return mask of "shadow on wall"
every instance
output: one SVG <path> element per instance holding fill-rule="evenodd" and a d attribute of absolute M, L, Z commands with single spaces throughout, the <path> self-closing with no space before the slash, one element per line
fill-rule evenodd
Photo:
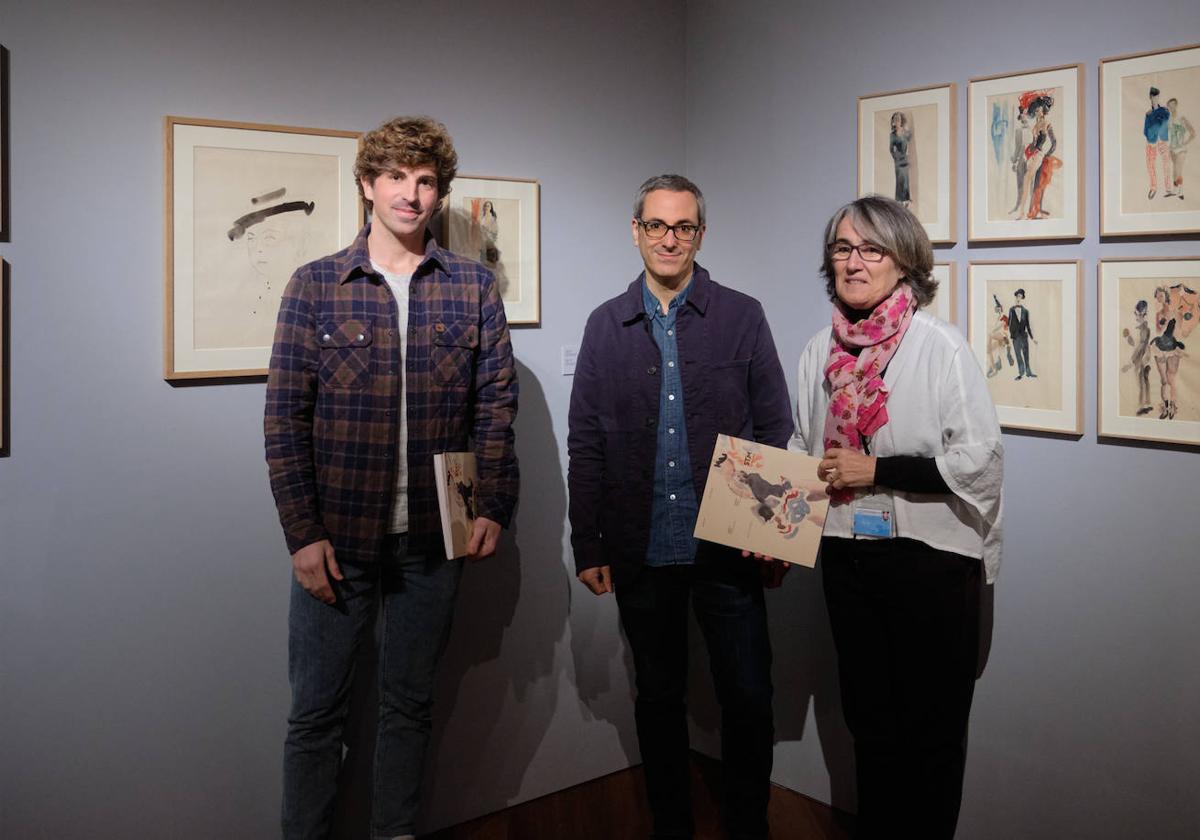
<path fill-rule="evenodd" d="M 505 807 L 520 790 L 524 774 L 547 731 L 555 705 L 557 680 L 553 678 L 554 646 L 566 630 L 568 577 L 561 561 L 566 492 L 545 394 L 530 370 L 519 363 L 520 405 L 516 426 L 516 447 L 522 474 L 521 502 L 511 528 L 503 533 L 495 558 L 466 566 L 458 591 L 453 632 L 440 666 L 434 700 L 434 721 L 423 791 L 425 822 L 441 827 Z M 369 834 L 371 784 L 378 697 L 376 681 L 378 638 L 360 656 L 345 739 L 346 756 L 340 779 L 334 838 L 359 838 Z"/>
<path fill-rule="evenodd" d="M 773 657 L 775 743 L 798 741 L 805 737 L 817 736 L 830 782 L 831 804 L 840 810 L 855 811 L 853 742 L 842 718 L 836 659 L 818 565 L 817 569 L 793 568 L 786 577 L 782 588 L 766 593 Z M 691 702 L 693 732 L 698 730 L 697 746 L 719 745 L 720 715 L 707 665 L 707 654 L 694 619 L 690 626 Z M 805 732 L 811 706 L 816 732 Z"/>

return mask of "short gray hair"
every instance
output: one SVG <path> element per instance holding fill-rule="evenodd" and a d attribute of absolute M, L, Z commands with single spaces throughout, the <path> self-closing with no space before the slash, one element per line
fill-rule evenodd
<path fill-rule="evenodd" d="M 827 224 L 824 236 L 822 273 L 830 300 L 836 301 L 835 272 L 829 249 L 837 237 L 837 228 L 843 219 L 849 219 L 862 238 L 881 246 L 896 263 L 902 274 L 902 281 L 909 285 L 920 308 L 932 302 L 939 282 L 932 277 L 933 259 L 932 247 L 923 225 L 911 211 L 898 202 L 880 195 L 869 195 L 844 205 L 835 212 Z"/>
<path fill-rule="evenodd" d="M 634 202 L 634 218 L 641 219 L 646 197 L 650 192 L 657 190 L 665 190 L 675 192 L 690 192 L 695 197 L 698 207 L 698 224 L 704 226 L 706 222 L 706 215 L 705 200 L 699 188 L 692 182 L 683 176 L 675 174 L 663 174 L 651 178 L 645 181 L 638 190 Z"/>

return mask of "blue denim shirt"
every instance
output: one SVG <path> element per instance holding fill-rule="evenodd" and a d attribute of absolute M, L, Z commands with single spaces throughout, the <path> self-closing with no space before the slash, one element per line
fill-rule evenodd
<path fill-rule="evenodd" d="M 690 283 L 670 301 L 667 314 L 662 313 L 660 303 L 643 279 L 643 302 L 654 340 L 661 353 L 661 379 L 649 541 L 646 557 L 646 566 L 661 566 L 689 564 L 694 562 L 698 541 L 693 537 L 698 511 L 698 503 L 694 489 L 688 452 L 683 393 L 675 328 L 678 313 L 685 303 L 691 287 Z"/>

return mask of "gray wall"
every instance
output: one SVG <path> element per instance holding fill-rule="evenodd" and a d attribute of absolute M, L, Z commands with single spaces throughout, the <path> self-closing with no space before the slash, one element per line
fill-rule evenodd
<path fill-rule="evenodd" d="M 1181 0 L 982 4 L 923 2 L 884 23 L 871 3 L 816 4 L 629 2 L 584 5 L 456 3 L 437 8 L 401 2 L 213 4 L 6 2 L 0 8 L 0 41 L 11 50 L 12 240 L 0 252 L 12 265 L 12 456 L 0 463 L 0 836 L 270 837 L 276 824 L 279 756 L 287 698 L 284 639 L 288 564 L 261 462 L 262 382 L 172 387 L 161 381 L 163 114 L 367 130 L 392 113 L 432 112 L 451 126 L 467 173 L 539 178 L 542 184 L 543 325 L 514 335 L 523 391 L 518 436 L 525 486 L 522 508 L 501 556 L 464 576 L 459 620 L 443 670 L 427 821 L 432 829 L 636 763 L 628 664 L 611 599 L 599 601 L 573 587 L 565 521 L 565 419 L 570 380 L 558 374 L 560 345 L 577 342 L 586 314 L 640 268 L 626 231 L 629 195 L 644 175 L 683 167 L 709 194 L 711 226 L 701 258 L 720 279 L 764 298 L 788 376 L 804 342 L 829 316 L 816 277 L 820 225 L 853 190 L 856 95 L 956 80 L 963 114 L 966 78 L 1072 61 L 1086 63 L 1086 121 L 1094 138 L 1098 58 L 1200 40 L 1200 9 Z M 1200 665 L 1194 644 L 1197 523 L 1187 499 L 1197 454 L 1095 442 L 1094 271 L 1098 256 L 1197 253 L 1196 241 L 1097 242 L 1095 141 L 1087 146 L 1088 239 L 1076 245 L 940 249 L 959 266 L 960 299 L 969 258 L 1084 258 L 1087 433 L 1079 440 L 1007 434 L 1009 523 L 1006 561 L 996 593 L 994 647 L 976 699 L 961 837 L 1191 837 L 1200 834 L 1200 807 L 1190 795 L 1200 771 Z M 816 573 L 796 569 L 772 599 L 778 705 L 777 782 L 844 807 L 854 807 L 849 743 L 840 721 L 833 656 Z M 715 751 L 716 718 L 703 660 L 695 657 L 697 744 Z M 959 137 L 959 230 L 965 232 L 965 135 Z M 361 825 L 362 797 L 348 801 L 342 825 Z"/>
<path fill-rule="evenodd" d="M 0 41 L 11 50 L 12 238 L 0 251 L 12 265 L 12 455 L 0 468 L 0 837 L 260 837 L 277 834 L 280 756 L 287 704 L 285 633 L 289 564 L 266 478 L 261 436 L 263 382 L 173 387 L 162 381 L 163 116 L 168 114 L 365 131 L 397 113 L 432 113 L 452 128 L 465 173 L 538 178 L 542 187 L 543 327 L 514 334 L 523 396 L 516 434 L 525 477 L 522 508 L 501 557 L 466 570 L 458 623 L 443 667 L 427 821 L 430 827 L 456 822 L 636 763 L 628 672 L 611 599 L 600 602 L 574 588 L 565 534 L 565 419 L 570 380 L 559 372 L 560 347 L 578 341 L 588 311 L 630 281 L 641 265 L 628 233 L 629 201 L 641 178 L 683 165 L 684 101 L 678 94 L 644 95 L 647 78 L 667 92 L 683 86 L 683 4 L 674 0 L 631 0 L 578 6 L 565 16 L 554 3 L 264 2 L 248 3 L 4 1 L 0 6 Z M 348 803 L 343 825 L 361 825 L 362 797 Z"/>
<path fill-rule="evenodd" d="M 855 191 L 856 96 L 951 81 L 958 83 L 958 246 L 938 249 L 938 259 L 958 263 L 959 324 L 965 323 L 966 263 L 986 259 L 1084 259 L 1085 435 L 1080 439 L 1005 433 L 1007 506 L 1005 560 L 995 592 L 993 641 L 989 664 L 976 690 L 960 837 L 973 838 L 1200 837 L 1200 804 L 1194 794 L 1200 768 L 1200 647 L 1196 641 L 1196 594 L 1200 591 L 1195 486 L 1200 457 L 1195 451 L 1096 442 L 1095 274 L 1098 257 L 1200 254 L 1197 238 L 1098 242 L 1097 66 L 1100 58 L 1200 41 L 1200 4 L 1178 0 L 969 3 L 933 0 L 890 6 L 856 0 L 827 5 L 693 0 L 688 17 L 688 172 L 707 192 L 711 221 L 703 257 L 714 274 L 768 300 L 776 342 L 790 376 L 805 341 L 830 317 L 817 273 L 823 224 Z M 1087 238 L 1079 245 L 969 247 L 966 243 L 966 79 L 1069 62 L 1085 63 Z M 779 720 L 775 781 L 845 807 L 853 806 L 852 763 L 839 715 L 833 657 L 817 574 L 798 568 L 771 600 Z M 714 750 L 712 709 L 697 710 L 697 734 Z"/>

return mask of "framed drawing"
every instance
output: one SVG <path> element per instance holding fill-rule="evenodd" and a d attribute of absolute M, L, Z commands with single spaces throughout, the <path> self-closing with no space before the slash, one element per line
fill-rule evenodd
<path fill-rule="evenodd" d="M 968 238 L 972 241 L 988 240 L 1057 239 L 1082 239 L 1084 230 L 1082 65 L 1076 64 L 1015 74 L 972 79 L 968 84 Z"/>
<path fill-rule="evenodd" d="M 1200 45 L 1101 60 L 1100 68 L 1101 184 L 1101 236 L 1125 236 L 1200 232 L 1200 185 L 1195 176 L 1185 181 L 1187 151 L 1200 148 L 1196 140 L 1200 125 Z"/>
<path fill-rule="evenodd" d="M 1200 257 L 1193 258 L 1101 259 L 1098 270 L 1098 432 L 1100 437 L 1116 437 L 1200 445 L 1200 361 L 1194 351 L 1186 350 L 1200 335 L 1194 331 L 1200 319 Z"/>
<path fill-rule="evenodd" d="M 457 254 L 481 262 L 495 274 L 509 325 L 538 325 L 540 321 L 540 235 L 539 182 L 532 180 L 460 176 L 454 179 L 443 214 L 447 248 Z"/>
<path fill-rule="evenodd" d="M 934 263 L 932 274 L 938 284 L 936 293 L 932 302 L 927 305 L 931 312 L 944 321 L 951 323 L 956 323 L 957 300 L 956 289 L 956 267 L 954 263 Z"/>
<path fill-rule="evenodd" d="M 7 262 L 0 260 L 0 458 L 10 455 L 10 316 L 9 266 Z"/>
<path fill-rule="evenodd" d="M 353 171 L 361 134 L 352 132 L 169 117 L 165 119 L 166 199 L 165 376 L 167 380 L 266 375 L 281 292 L 297 266 L 347 246 L 357 234 L 363 215 Z"/>
<path fill-rule="evenodd" d="M 1082 291 L 1081 263 L 1077 261 L 1048 262 L 975 262 L 969 264 L 969 343 L 987 377 L 988 384 L 1002 427 L 1082 435 L 1082 358 L 1081 347 Z"/>
<path fill-rule="evenodd" d="M 7 49 L 0 45 L 0 241 L 6 242 L 10 240 L 9 135 L 9 55 Z"/>
<path fill-rule="evenodd" d="M 956 84 L 945 85 L 864 96 L 858 98 L 858 195 L 878 194 L 893 198 L 909 207 L 923 223 L 931 242 L 951 243 L 955 241 L 955 168 Z"/>

